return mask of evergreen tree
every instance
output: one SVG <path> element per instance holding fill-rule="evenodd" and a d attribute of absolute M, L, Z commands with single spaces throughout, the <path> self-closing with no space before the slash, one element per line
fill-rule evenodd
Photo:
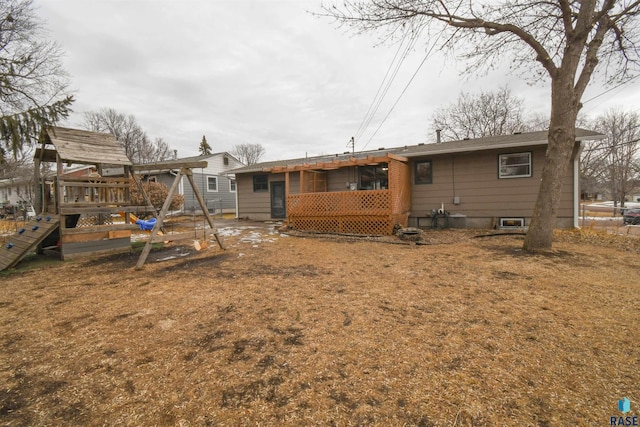
<path fill-rule="evenodd" d="M 212 153 L 212 149 L 210 145 L 208 143 L 205 136 L 203 134 L 202 140 L 199 146 L 199 151 L 200 155 L 211 155 Z"/>
<path fill-rule="evenodd" d="M 62 119 L 67 118 L 70 111 L 70 106 L 74 100 L 72 96 L 67 96 L 63 100 L 55 102 L 45 106 L 36 107 L 20 113 L 4 116 L 0 116 L 0 139 L 2 143 L 0 146 L 0 163 L 4 162 L 8 155 L 16 159 L 25 146 L 29 146 L 35 141 L 41 141 L 45 126 L 55 124 Z"/>
<path fill-rule="evenodd" d="M 9 0 L 0 2 L 0 163 L 9 155 L 15 159 L 26 149 L 41 137 L 43 128 L 48 125 L 52 125 L 68 116 L 73 99 L 67 92 L 68 76 L 62 67 L 62 51 L 56 43 L 47 41 L 43 23 L 34 13 L 32 0 Z"/>

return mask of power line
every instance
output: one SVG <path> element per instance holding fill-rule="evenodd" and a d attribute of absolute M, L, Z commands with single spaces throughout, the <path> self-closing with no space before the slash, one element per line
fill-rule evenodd
<path fill-rule="evenodd" d="M 388 92 L 400 69 L 405 59 L 406 59 L 418 40 L 419 31 L 414 31 L 398 62 L 394 63 L 407 35 L 405 34 L 397 52 L 389 66 L 387 73 L 382 81 L 369 109 L 355 136 L 356 140 L 365 132 L 374 116 L 375 116 L 381 104 Z M 389 71 L 393 66 L 393 71 L 390 77 L 387 79 Z"/>
<path fill-rule="evenodd" d="M 615 86 L 607 89 L 584 101 L 581 102 L 584 105 L 606 94 L 622 87 L 632 82 L 640 77 L 640 74 L 622 82 Z M 539 124 L 540 126 L 547 125 L 546 128 L 548 128 L 549 121 L 550 117 L 544 121 L 536 122 L 534 128 L 537 128 Z M 569 111 L 567 108 L 566 110 L 562 111 L 563 115 Z M 584 112 L 584 110 L 581 111 Z"/>
<path fill-rule="evenodd" d="M 367 142 L 362 148 L 363 151 L 380 129 L 386 120 L 390 115 L 414 79 L 429 56 L 429 54 L 427 54 L 422 61 L 403 90 L 379 125 L 374 132 L 367 141 Z"/>
<path fill-rule="evenodd" d="M 629 145 L 633 145 L 639 142 L 640 142 L 640 139 L 633 139 L 635 140 L 630 140 L 628 141 L 615 144 L 615 146 L 608 145 L 604 146 L 600 146 L 587 149 L 584 149 L 583 152 L 591 152 L 603 150 L 612 150 L 619 147 Z"/>
<path fill-rule="evenodd" d="M 390 115 L 416 76 L 424 64 L 431 54 L 438 42 L 440 37 L 444 33 L 444 29 L 440 31 L 440 32 L 431 46 L 427 52 L 425 56 L 412 76 L 390 109 L 374 132 L 367 141 L 367 142 L 362 148 L 363 151 L 380 129 Z"/>
<path fill-rule="evenodd" d="M 364 133 L 363 127 L 369 116 L 381 90 L 388 76 L 390 71 L 398 56 L 406 38 L 406 33 L 405 33 L 392 60 L 389 65 L 385 74 L 379 86 L 370 106 L 367 111 L 355 134 L 355 135 L 359 137 L 361 129 Z"/>
<path fill-rule="evenodd" d="M 604 95 L 625 85 L 630 83 L 634 80 L 640 77 L 640 74 L 639 74 L 621 83 L 600 93 L 583 102 L 583 104 L 585 104 L 594 100 Z"/>

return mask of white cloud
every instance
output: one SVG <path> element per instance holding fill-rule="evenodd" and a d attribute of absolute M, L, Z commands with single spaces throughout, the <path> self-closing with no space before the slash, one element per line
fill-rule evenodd
<path fill-rule="evenodd" d="M 266 149 L 265 160 L 345 151 L 349 138 L 355 134 L 397 49 L 396 45 L 380 44 L 374 35 L 354 36 L 334 28 L 329 20 L 312 16 L 307 10 L 319 10 L 320 0 L 155 0 L 35 0 L 35 5 L 51 31 L 51 36 L 67 52 L 65 66 L 72 76 L 77 101 L 73 108 L 77 112 L 67 125 L 81 126 L 83 112 L 108 107 L 127 114 L 133 114 L 151 137 L 162 137 L 182 156 L 195 155 L 203 133 L 215 150 L 228 150 L 238 143 L 262 143 Z M 452 62 L 434 54 L 427 61 L 384 125 L 366 148 L 388 147 L 430 141 L 429 120 L 435 108 L 453 102 L 461 91 L 492 90 L 509 83 L 514 94 L 524 97 L 529 110 L 547 111 L 550 97 L 547 86 L 529 86 L 521 80 L 498 70 L 486 76 L 461 77 Z M 355 148 L 362 149 L 425 56 L 425 47 L 418 45 L 405 62 L 378 113 Z M 594 111 L 613 101 L 637 102 L 638 83 L 592 103 Z M 592 89 L 589 94 L 601 93 L 601 89 Z"/>

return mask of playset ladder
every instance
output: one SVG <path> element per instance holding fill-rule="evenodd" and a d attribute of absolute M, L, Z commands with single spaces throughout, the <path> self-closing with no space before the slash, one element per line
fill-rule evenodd
<path fill-rule="evenodd" d="M 35 250 L 40 243 L 59 227 L 59 217 L 54 215 L 38 216 L 30 220 L 24 227 L 20 229 L 12 236 L 7 241 L 0 249 L 0 271 L 13 267 L 29 253 Z"/>

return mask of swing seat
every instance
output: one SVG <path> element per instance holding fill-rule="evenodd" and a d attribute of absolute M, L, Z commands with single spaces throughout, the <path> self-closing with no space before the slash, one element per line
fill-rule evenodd
<path fill-rule="evenodd" d="M 156 223 L 156 218 L 152 218 L 148 220 L 143 220 L 139 219 L 134 222 L 139 226 L 141 230 L 148 231 L 152 230 Z"/>

